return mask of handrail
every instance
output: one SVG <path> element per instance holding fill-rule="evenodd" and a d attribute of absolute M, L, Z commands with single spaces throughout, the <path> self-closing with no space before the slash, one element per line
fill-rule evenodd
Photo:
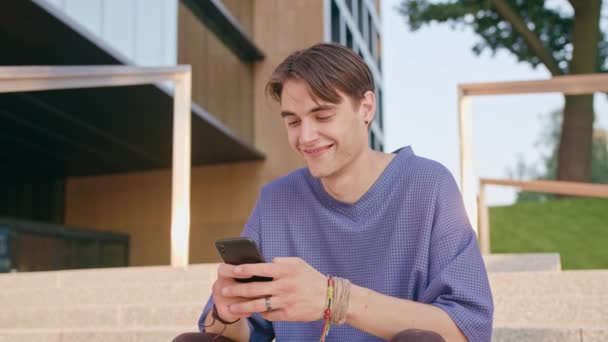
<path fill-rule="evenodd" d="M 492 82 L 468 84 L 459 84 L 458 89 L 460 93 L 465 96 L 509 95 L 510 94 L 523 94 L 555 92 L 572 95 L 587 94 L 598 92 L 604 92 L 608 91 L 608 73 L 601 73 L 599 74 L 571 75 L 555 76 L 550 79 L 542 80 L 513 81 L 503 82 Z"/>
<path fill-rule="evenodd" d="M 172 186 L 171 237 L 171 265 L 175 267 L 184 267 L 188 265 L 189 257 L 190 211 L 191 130 L 191 69 L 189 65 L 157 68 L 126 66 L 105 66 L 94 65 L 90 66 L 0 66 L 0 93 L 62 89 L 121 86 L 147 84 L 168 81 L 174 82 L 173 120 Z"/>
<path fill-rule="evenodd" d="M 536 80 L 501 82 L 490 82 L 458 85 L 458 109 L 460 160 L 460 187 L 465 208 L 474 230 L 478 232 L 477 219 L 480 215 L 476 196 L 476 180 L 473 162 L 473 117 L 471 100 L 477 96 L 546 93 L 557 92 L 568 95 L 590 94 L 596 92 L 608 92 L 608 73 L 600 73 L 598 74 L 570 75 L 558 76 L 543 80 Z"/>
<path fill-rule="evenodd" d="M 479 210 L 478 217 L 479 237 L 480 249 L 483 254 L 490 254 L 490 235 L 489 212 L 486 202 L 485 189 L 485 185 L 492 185 L 516 187 L 526 191 L 583 197 L 608 198 L 608 184 L 596 184 L 576 182 L 541 180 L 530 181 L 510 180 L 505 180 L 481 178 L 479 182 L 479 189 L 478 206 Z"/>
<path fill-rule="evenodd" d="M 587 197 L 591 197 L 608 198 L 608 184 L 596 184 L 577 182 L 542 180 L 529 181 L 509 180 L 504 180 L 481 178 L 480 180 L 480 184 L 485 185 L 497 185 L 517 187 L 523 190 L 534 192 L 543 192 L 563 195 Z"/>

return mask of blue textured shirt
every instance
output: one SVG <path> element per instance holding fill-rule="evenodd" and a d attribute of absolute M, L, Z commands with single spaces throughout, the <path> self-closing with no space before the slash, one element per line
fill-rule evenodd
<path fill-rule="evenodd" d="M 264 187 L 242 234 L 256 241 L 265 259 L 269 261 L 276 257 L 300 257 L 321 273 L 346 278 L 353 283 L 386 295 L 434 305 L 444 310 L 471 341 L 490 341 L 492 332 L 493 302 L 486 271 L 478 246 L 476 236 L 469 223 L 457 185 L 448 170 L 437 162 L 415 156 L 410 146 L 400 150 L 371 188 L 354 205 L 337 201 L 325 191 L 319 179 L 313 177 L 305 167 L 274 181 Z M 256 313 L 248 319 L 252 332 L 251 341 L 270 341 L 275 336 L 277 341 L 319 341 L 323 322 L 268 322 Z M 331 327 L 327 341 L 381 341 L 378 338 L 345 324 Z M 203 310 L 199 325 L 203 331 L 203 322 L 212 305 L 211 298 Z"/>

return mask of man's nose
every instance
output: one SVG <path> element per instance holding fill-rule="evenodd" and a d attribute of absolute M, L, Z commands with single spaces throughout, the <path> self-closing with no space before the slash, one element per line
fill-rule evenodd
<path fill-rule="evenodd" d="M 315 142 L 318 138 L 318 132 L 315 124 L 310 122 L 302 122 L 301 125 L 301 134 L 300 138 L 302 143 L 305 144 L 310 144 Z"/>

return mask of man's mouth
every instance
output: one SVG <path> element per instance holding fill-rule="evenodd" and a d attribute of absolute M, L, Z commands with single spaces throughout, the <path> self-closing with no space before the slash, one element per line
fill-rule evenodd
<path fill-rule="evenodd" d="M 334 144 L 328 144 L 330 145 L 322 146 L 323 147 L 310 148 L 302 149 L 303 152 L 308 156 L 316 157 L 321 155 L 326 151 L 330 149 Z"/>

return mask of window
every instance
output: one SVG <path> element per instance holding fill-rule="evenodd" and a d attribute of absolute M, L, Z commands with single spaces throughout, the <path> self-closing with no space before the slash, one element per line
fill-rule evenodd
<path fill-rule="evenodd" d="M 345 0 L 346 3 L 351 14 L 352 15 L 354 14 L 353 9 L 354 11 L 353 1 L 356 1 L 354 0 Z"/>
<path fill-rule="evenodd" d="M 356 0 L 357 2 L 358 12 L 358 21 L 359 31 L 363 33 L 364 32 L 363 27 L 363 18 L 364 14 L 363 7 L 364 9 L 363 2 L 365 0 Z"/>
<path fill-rule="evenodd" d="M 340 41 L 340 13 L 338 8 L 334 1 L 331 1 L 331 36 L 332 42 L 339 43 Z"/>
<path fill-rule="evenodd" d="M 361 58 L 364 59 L 362 52 L 360 48 L 357 48 L 356 51 Z"/>
<path fill-rule="evenodd" d="M 370 53 L 374 54 L 374 45 L 373 41 L 375 33 L 375 28 L 373 24 L 372 18 L 370 13 L 366 13 L 367 21 L 367 35 L 363 34 L 367 39 L 368 46 Z"/>
<path fill-rule="evenodd" d="M 353 41 L 353 36 L 351 31 L 347 26 L 346 31 L 346 46 L 349 48 L 354 50 Z"/>
<path fill-rule="evenodd" d="M 371 129 L 369 132 L 369 145 L 373 150 L 375 146 L 375 141 L 376 141 L 374 132 Z"/>
<path fill-rule="evenodd" d="M 383 124 L 383 96 L 382 91 L 378 86 L 377 89 L 377 111 L 376 111 L 378 119 L 378 120 L 379 127 L 382 131 L 384 127 Z"/>
<path fill-rule="evenodd" d="M 376 34 L 376 58 L 376 62 L 379 70 L 382 71 L 382 60 L 381 56 L 382 52 L 381 38 L 379 33 L 377 31 Z"/>

